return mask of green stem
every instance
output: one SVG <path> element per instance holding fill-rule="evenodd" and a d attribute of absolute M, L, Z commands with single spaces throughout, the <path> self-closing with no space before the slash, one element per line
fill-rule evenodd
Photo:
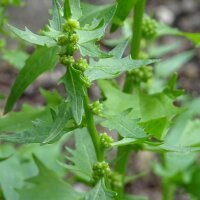
<path fill-rule="evenodd" d="M 134 13 L 133 32 L 134 33 L 132 37 L 131 46 L 131 55 L 133 59 L 137 59 L 139 55 L 140 50 L 141 38 L 142 23 L 144 11 L 145 10 L 146 0 L 139 0 L 135 6 L 134 9 Z M 131 152 L 131 146 L 123 146 L 118 148 L 118 153 L 117 157 L 119 158 L 116 163 L 116 171 L 120 173 L 123 176 L 121 177 L 125 177 L 127 169 L 128 162 Z M 131 75 L 127 73 L 124 86 L 123 91 L 127 93 L 132 93 L 133 88 L 132 79 Z M 124 199 L 124 184 L 125 186 L 124 179 L 122 180 L 123 186 L 123 187 L 117 189 L 118 197 L 115 199 L 120 200 Z"/>
<path fill-rule="evenodd" d="M 175 188 L 176 190 L 175 186 L 168 181 L 165 180 L 162 184 L 163 190 L 163 200 L 173 200 L 175 195 L 175 190 L 176 192 Z"/>
<path fill-rule="evenodd" d="M 135 6 L 134 11 L 134 22 L 132 28 L 132 32 L 131 49 L 131 55 L 133 59 L 137 59 L 139 55 L 141 43 L 142 23 L 143 17 L 143 15 L 145 10 L 146 0 L 139 0 Z M 133 88 L 132 79 L 131 75 L 127 73 L 124 86 L 124 90 L 123 91 L 127 93 L 132 93 Z"/>
<path fill-rule="evenodd" d="M 97 158 L 97 160 L 101 162 L 102 161 L 104 160 L 104 151 L 102 149 L 99 138 L 99 134 L 98 134 L 94 120 L 94 119 L 91 109 L 90 109 L 88 96 L 85 95 L 84 100 L 84 106 L 87 128 L 93 142 Z"/>

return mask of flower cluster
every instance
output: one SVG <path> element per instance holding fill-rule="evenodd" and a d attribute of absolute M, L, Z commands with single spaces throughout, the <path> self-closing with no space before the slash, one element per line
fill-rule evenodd
<path fill-rule="evenodd" d="M 90 105 L 91 109 L 94 114 L 99 115 L 101 114 L 103 108 L 103 104 L 98 101 L 95 101 L 94 103 Z"/>
<path fill-rule="evenodd" d="M 111 137 L 106 133 L 102 133 L 101 135 L 100 133 L 100 141 L 103 148 L 110 148 L 111 147 L 113 142 L 113 138 Z"/>
<path fill-rule="evenodd" d="M 157 34 L 157 24 L 155 20 L 149 17 L 145 17 L 143 20 L 142 27 L 142 37 L 148 40 L 151 40 L 155 38 Z"/>
<path fill-rule="evenodd" d="M 113 189 L 119 188 L 123 186 L 122 179 L 122 175 L 117 172 L 111 172 L 109 176 L 109 181 L 112 188 Z"/>
<path fill-rule="evenodd" d="M 107 163 L 104 161 L 100 162 L 98 162 L 93 165 L 93 177 L 92 175 L 94 182 L 96 182 L 103 177 L 106 176 L 108 177 L 110 175 L 111 171 L 109 166 L 108 163 Z"/>
<path fill-rule="evenodd" d="M 133 80 L 135 84 L 140 84 L 142 82 L 146 83 L 146 82 L 152 78 L 153 74 L 153 68 L 150 66 L 144 66 L 139 68 L 138 68 L 131 71 L 130 73 L 132 74 Z"/>

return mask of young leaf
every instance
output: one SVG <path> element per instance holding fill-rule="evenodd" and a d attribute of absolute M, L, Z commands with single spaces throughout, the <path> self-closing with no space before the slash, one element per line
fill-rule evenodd
<path fill-rule="evenodd" d="M 112 25 L 111 30 L 113 33 L 118 27 L 122 25 L 123 21 L 125 20 L 132 9 L 134 5 L 135 5 L 138 0 L 125 0 L 127 1 L 121 0 L 117 0 L 117 9 L 112 21 Z"/>
<path fill-rule="evenodd" d="M 49 47 L 54 46 L 56 45 L 55 39 L 54 41 L 53 38 L 47 36 L 43 36 L 37 35 L 33 33 L 27 28 L 25 26 L 25 31 L 22 31 L 10 25 L 9 26 L 9 27 L 13 33 L 17 35 L 20 38 L 30 43 L 38 45 L 45 46 L 45 45 Z"/>
<path fill-rule="evenodd" d="M 113 117 L 112 118 L 107 120 L 102 123 L 101 124 L 107 128 L 108 128 L 111 130 L 117 130 L 117 131 L 122 137 L 129 138 L 140 139 L 147 138 L 147 136 L 142 128 L 137 124 L 137 120 L 135 120 L 129 117 L 128 115 L 128 111 L 123 112 L 123 113 Z"/>
<path fill-rule="evenodd" d="M 58 57 L 57 52 L 58 54 L 58 48 L 56 47 L 46 48 L 48 47 L 40 47 L 42 48 L 37 48 L 33 55 L 30 56 L 27 60 L 25 65 L 17 77 L 13 85 L 7 101 L 6 104 L 5 109 L 5 113 L 9 112 L 11 110 L 15 103 L 20 97 L 26 88 L 40 75 L 46 71 L 50 70 L 55 67 Z"/>
<path fill-rule="evenodd" d="M 107 189 L 106 187 L 103 179 L 101 179 L 91 191 L 86 194 L 84 199 L 87 200 L 113 200 L 117 195 L 116 193 L 112 191 Z"/>
<path fill-rule="evenodd" d="M 72 18 L 74 19 L 78 19 L 82 16 L 82 12 L 80 4 L 80 0 L 64 0 L 64 15 L 66 19 Z"/>
<path fill-rule="evenodd" d="M 53 17 L 51 21 L 50 19 L 50 24 L 52 28 L 58 31 L 61 31 L 62 27 L 62 21 L 61 10 L 58 0 L 52 0 L 52 13 Z"/>
<path fill-rule="evenodd" d="M 47 168 L 39 159 L 34 156 L 34 160 L 39 172 L 37 176 L 28 179 L 27 181 L 31 183 L 32 183 L 30 187 L 26 187 L 22 189 L 18 190 L 20 200 L 36 200 L 34 199 L 41 200 L 47 199 L 50 200 L 66 200 L 66 198 L 76 200 L 78 200 L 82 198 L 82 194 L 79 193 L 74 190 L 70 185 L 65 182 L 60 178 L 58 176 L 55 172 Z"/>
<path fill-rule="evenodd" d="M 81 79 L 81 73 L 78 71 L 72 68 L 70 68 L 66 74 L 66 75 L 63 76 L 62 81 L 64 84 L 68 94 L 71 101 L 72 113 L 76 122 L 78 125 L 80 124 L 82 120 L 83 110 L 83 104 L 84 92 L 83 83 Z"/>
<path fill-rule="evenodd" d="M 117 58 L 112 58 L 100 59 L 99 61 L 93 62 L 85 72 L 85 76 L 86 76 L 92 81 L 100 79 L 109 79 L 114 78 L 118 76 L 123 72 L 132 70 L 142 66 L 151 64 L 156 62 L 159 60 L 134 60 L 129 57 L 126 57 L 121 59 Z"/>
<path fill-rule="evenodd" d="M 86 128 L 82 128 L 84 129 L 76 129 L 78 130 L 74 131 L 75 139 L 75 150 L 69 149 L 67 149 L 68 151 L 71 155 L 71 157 L 67 157 L 67 159 L 73 164 L 62 164 L 64 167 L 70 170 L 79 177 L 87 181 L 91 181 L 92 173 L 93 172 L 92 169 L 93 164 L 96 163 L 97 159 L 95 153 L 95 151 L 91 138 L 88 133 Z M 81 159 L 81 163 L 80 161 Z"/>

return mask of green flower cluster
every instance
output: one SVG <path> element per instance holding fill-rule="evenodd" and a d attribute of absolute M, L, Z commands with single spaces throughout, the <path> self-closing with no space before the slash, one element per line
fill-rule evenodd
<path fill-rule="evenodd" d="M 77 34 L 75 30 L 80 28 L 79 22 L 76 20 L 72 19 L 68 19 L 66 23 L 63 26 L 63 33 L 57 39 L 57 45 L 61 47 L 60 52 L 60 63 L 66 66 L 67 67 L 71 67 L 81 72 L 81 79 L 84 84 L 86 87 L 90 87 L 91 86 L 91 82 L 88 78 L 84 76 L 84 71 L 88 68 L 88 64 L 86 59 L 80 58 L 77 60 L 75 60 L 73 56 L 76 50 L 77 51 L 78 50 L 78 46 L 77 44 L 79 40 L 79 36 Z"/>
<path fill-rule="evenodd" d="M 140 84 L 142 82 L 146 83 L 149 80 L 153 77 L 153 68 L 150 66 L 144 66 L 133 70 L 130 72 L 129 72 L 132 76 L 133 80 L 135 84 Z"/>
<path fill-rule="evenodd" d="M 142 37 L 148 40 L 151 40 L 155 38 L 157 34 L 157 24 L 155 20 L 149 17 L 145 17 L 143 20 L 142 25 Z"/>
<path fill-rule="evenodd" d="M 98 162 L 93 165 L 93 173 L 92 177 L 94 181 L 94 182 L 98 182 L 97 181 L 105 176 L 109 177 L 108 176 L 110 175 L 111 171 L 109 166 L 108 163 L 107 163 L 104 161 L 100 162 Z"/>
<path fill-rule="evenodd" d="M 117 172 L 111 172 L 109 176 L 109 181 L 112 188 L 113 189 L 119 188 L 123 186 L 122 179 L 122 175 Z"/>
<path fill-rule="evenodd" d="M 91 109 L 94 114 L 99 115 L 101 114 L 103 108 L 103 104 L 101 103 L 99 102 L 101 101 L 95 101 L 94 103 L 90 105 Z"/>
<path fill-rule="evenodd" d="M 100 141 L 103 148 L 110 148 L 112 145 L 113 141 L 114 141 L 112 137 L 110 137 L 107 133 L 103 133 L 101 134 L 100 135 Z"/>

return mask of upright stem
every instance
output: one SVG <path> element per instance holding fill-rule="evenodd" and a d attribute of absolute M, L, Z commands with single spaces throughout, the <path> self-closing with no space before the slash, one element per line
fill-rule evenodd
<path fill-rule="evenodd" d="M 146 0 L 138 0 L 137 4 L 135 5 L 134 12 L 134 22 L 132 28 L 132 32 L 131 49 L 131 55 L 133 59 L 137 59 L 140 51 L 141 42 L 142 24 L 143 16 L 145 8 L 146 2 Z M 126 78 L 123 91 L 127 93 L 132 93 L 133 88 L 132 79 L 131 75 L 127 73 Z"/>
<path fill-rule="evenodd" d="M 85 95 L 84 100 L 84 106 L 87 128 L 93 142 L 97 158 L 97 160 L 101 162 L 102 161 L 104 160 L 104 151 L 102 150 L 99 138 L 99 135 L 97 131 L 93 116 L 92 112 L 89 106 L 89 100 L 87 95 Z"/>
<path fill-rule="evenodd" d="M 173 200 L 174 198 L 175 193 L 175 189 L 176 189 L 174 185 L 172 185 L 169 181 L 165 181 L 162 183 L 163 191 L 163 200 Z"/>
<path fill-rule="evenodd" d="M 144 11 L 145 10 L 146 0 L 138 0 L 138 1 L 134 8 L 134 20 L 132 30 L 133 28 L 133 34 L 131 44 L 131 55 L 133 59 L 137 59 L 140 51 L 141 37 L 142 23 Z M 121 177 L 125 177 L 127 169 L 128 161 L 130 156 L 131 150 L 132 149 L 131 146 L 123 146 L 118 148 L 118 159 L 116 163 L 116 171 L 120 173 L 123 176 Z M 132 78 L 130 74 L 127 74 L 124 86 L 123 91 L 127 93 L 132 93 L 133 88 L 132 79 Z M 123 181 L 123 187 L 117 189 L 117 191 L 118 195 L 117 200 L 121 200 L 124 199 L 124 178 Z"/>

